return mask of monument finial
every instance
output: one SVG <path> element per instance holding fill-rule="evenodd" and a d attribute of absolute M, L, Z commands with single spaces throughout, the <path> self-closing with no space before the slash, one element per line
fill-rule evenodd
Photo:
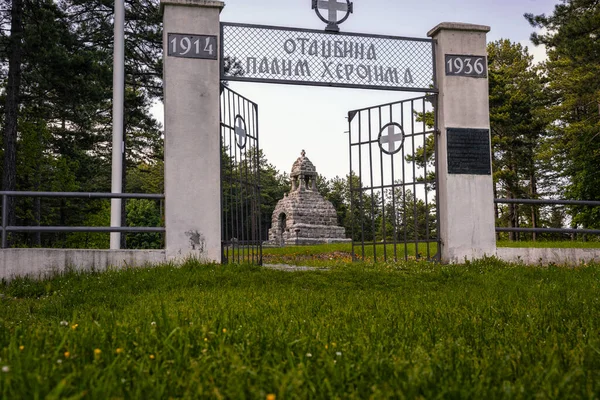
<path fill-rule="evenodd" d="M 303 157 L 307 156 L 306 155 L 306 154 L 305 150 L 302 150 L 301 155 Z"/>

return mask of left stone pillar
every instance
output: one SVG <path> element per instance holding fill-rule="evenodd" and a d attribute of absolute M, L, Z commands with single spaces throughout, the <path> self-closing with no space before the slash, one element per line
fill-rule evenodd
<path fill-rule="evenodd" d="M 220 13 L 225 4 L 221 1 L 207 0 L 161 0 L 163 15 L 163 74 L 165 123 L 165 200 L 166 254 L 168 260 L 181 260 L 192 257 L 207 261 L 221 262 L 221 206 L 219 109 L 220 87 Z M 211 50 L 215 52 L 216 58 L 211 58 Z"/>

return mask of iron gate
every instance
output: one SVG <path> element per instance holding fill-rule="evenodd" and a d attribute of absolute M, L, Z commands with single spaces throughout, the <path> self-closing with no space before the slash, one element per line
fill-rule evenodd
<path fill-rule="evenodd" d="M 262 249 L 260 180 L 258 118 L 258 105 L 222 84 L 221 88 L 220 111 L 221 158 L 222 247 L 222 260 L 223 264 L 232 263 L 249 263 L 262 265 Z"/>
<path fill-rule="evenodd" d="M 382 261 L 414 258 L 440 261 L 439 218 L 437 172 L 437 133 L 435 109 L 436 95 L 421 97 L 348 112 L 350 149 L 350 186 L 352 218 L 352 251 L 354 259 Z"/>

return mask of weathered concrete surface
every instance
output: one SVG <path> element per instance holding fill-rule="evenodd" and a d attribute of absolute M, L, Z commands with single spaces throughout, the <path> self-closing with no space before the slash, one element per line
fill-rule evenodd
<path fill-rule="evenodd" d="M 496 254 L 493 186 L 492 176 L 448 174 L 447 141 L 447 128 L 490 129 L 489 110 L 488 79 L 445 75 L 445 54 L 486 56 L 486 33 L 491 29 L 486 26 L 457 23 L 442 23 L 430 31 L 428 35 L 437 41 L 436 52 L 436 67 L 439 90 L 438 114 L 439 140 L 439 192 L 440 214 L 440 235 L 442 243 L 442 261 L 446 263 L 458 263 Z"/>
<path fill-rule="evenodd" d="M 591 262 L 600 262 L 600 249 L 555 248 L 497 248 L 496 254 L 498 258 L 509 262 L 522 263 L 528 265 L 545 265 L 552 264 L 568 266 L 576 266 Z"/>
<path fill-rule="evenodd" d="M 220 61 L 216 60 L 181 58 L 168 56 L 168 33 L 220 36 L 219 14 L 225 3 L 218 1 L 194 0 L 164 0 L 160 2 L 164 13 L 163 19 L 164 29 L 163 36 L 165 112 L 165 193 L 166 253 L 168 259 L 177 261 L 192 257 L 208 261 L 221 261 L 221 209 L 219 110 L 220 87 Z"/>
<path fill-rule="evenodd" d="M 136 267 L 160 264 L 166 262 L 165 250 L 83 250 L 61 249 L 5 249 L 0 251 L 0 279 L 10 280 L 16 277 L 28 276 L 38 278 L 62 272 L 68 269 L 83 270 L 105 270 L 109 267 L 121 268 L 126 267 Z"/>

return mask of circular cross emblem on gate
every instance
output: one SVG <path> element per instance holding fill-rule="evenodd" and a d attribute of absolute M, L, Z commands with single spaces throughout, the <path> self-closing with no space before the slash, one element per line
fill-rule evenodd
<path fill-rule="evenodd" d="M 236 137 L 236 144 L 240 149 L 244 149 L 246 147 L 247 139 L 247 130 L 245 121 L 242 116 L 238 114 L 235 119 L 235 126 L 234 130 Z"/>
<path fill-rule="evenodd" d="M 314 9 L 318 17 L 324 22 L 328 24 L 325 30 L 332 32 L 339 32 L 338 24 L 345 22 L 353 11 L 353 4 L 348 0 L 312 0 L 312 9 Z M 344 18 L 338 20 L 338 12 L 345 12 Z M 327 18 L 324 17 L 319 10 L 327 10 Z"/>
<path fill-rule="evenodd" d="M 401 150 L 403 146 L 404 142 L 404 131 L 401 125 L 397 123 L 393 122 L 386 125 L 380 131 L 378 140 L 379 146 L 384 153 L 391 155 L 395 154 Z"/>

